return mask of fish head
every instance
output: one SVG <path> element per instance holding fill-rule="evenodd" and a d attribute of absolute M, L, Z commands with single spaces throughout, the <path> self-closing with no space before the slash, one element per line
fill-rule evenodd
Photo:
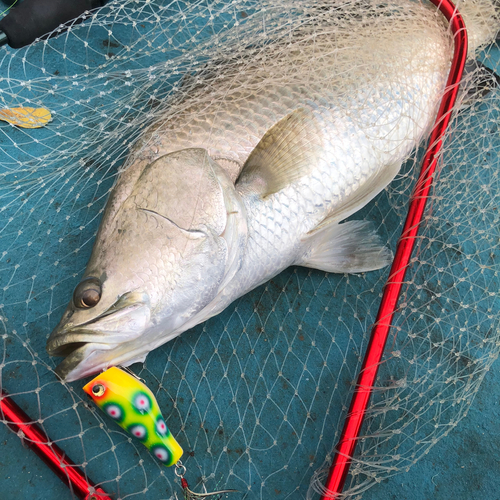
<path fill-rule="evenodd" d="M 210 316 L 203 316 L 202 312 L 216 299 L 219 292 L 233 277 L 240 265 L 246 240 L 246 220 L 243 204 L 228 175 L 203 149 L 186 149 L 163 156 L 144 167 L 136 178 L 119 180 L 108 202 L 84 276 L 77 286 L 60 322 L 49 337 L 46 349 L 50 355 L 67 356 L 55 371 L 63 380 L 72 381 L 118 364 L 127 365 L 144 360 L 148 352 Z"/>

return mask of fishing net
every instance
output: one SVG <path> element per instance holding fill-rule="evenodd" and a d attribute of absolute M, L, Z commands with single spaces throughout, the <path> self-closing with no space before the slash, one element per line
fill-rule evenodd
<path fill-rule="evenodd" d="M 238 91 L 243 109 L 249 59 L 266 68 L 269 78 L 296 79 L 297 67 L 279 55 L 290 44 L 314 44 L 316 29 L 331 31 L 331 52 L 338 60 L 337 86 L 363 78 L 370 59 L 370 40 L 389 38 L 395 17 L 404 39 L 426 29 L 446 30 L 437 10 L 416 2 L 356 0 L 350 1 L 205 1 L 131 0 L 112 2 L 98 12 L 90 13 L 57 36 L 20 50 L 0 48 L 0 99 L 2 108 L 25 106 L 49 108 L 53 119 L 45 128 L 23 129 L 4 122 L 0 127 L 0 324 L 2 343 L 0 369 L 2 385 L 87 474 L 117 498 L 174 499 L 181 492 L 177 477 L 88 402 L 81 389 L 83 382 L 61 383 L 53 372 L 59 360 L 48 357 L 44 347 L 84 270 L 109 193 L 131 149 L 147 126 L 165 121 L 175 133 L 174 149 L 188 144 L 205 110 Z M 168 425 L 186 452 L 183 458 L 192 490 L 234 488 L 233 499 L 316 498 L 344 420 L 388 270 L 341 276 L 295 266 L 240 299 L 218 315 L 152 352 L 144 363 L 131 366 L 155 393 Z M 391 476 L 406 471 L 455 428 L 470 408 L 484 376 L 499 354 L 499 287 L 498 142 L 499 94 L 492 80 L 481 70 L 468 72 L 460 107 L 452 120 L 385 354 L 345 492 L 348 497 L 360 499 L 368 488 Z M 354 218 L 372 221 L 393 250 L 400 234 L 424 147 L 411 154 L 394 182 Z M 490 68 L 500 70 L 499 49 L 493 44 L 479 46 L 475 57 Z M 490 40 L 494 38 L 496 21 L 487 7 L 469 24 L 491 26 Z M 188 112 L 196 105 L 200 111 L 195 117 Z M 297 56 L 295 64 L 308 63 Z M 231 160 L 222 163 L 231 171 Z"/>

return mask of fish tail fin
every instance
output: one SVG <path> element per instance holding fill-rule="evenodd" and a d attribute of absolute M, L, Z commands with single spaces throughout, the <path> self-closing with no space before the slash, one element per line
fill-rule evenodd
<path fill-rule="evenodd" d="M 332 221 L 321 226 L 308 234 L 304 242 L 303 253 L 295 263 L 297 265 L 318 269 L 329 272 L 340 273 L 355 273 L 375 270 L 385 267 L 391 263 L 393 256 L 392 251 L 384 245 L 376 231 L 373 223 L 365 221 L 350 221 L 342 224 Z"/>

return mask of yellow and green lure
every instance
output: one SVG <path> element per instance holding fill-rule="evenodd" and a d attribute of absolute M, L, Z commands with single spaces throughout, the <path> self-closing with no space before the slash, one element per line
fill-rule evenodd
<path fill-rule="evenodd" d="M 155 397 L 149 388 L 135 377 L 116 367 L 112 367 L 99 375 L 86 385 L 83 389 L 103 411 L 113 419 L 123 428 L 138 439 L 166 466 L 172 466 L 179 460 L 183 453 L 182 448 L 173 437 L 164 420 Z"/>

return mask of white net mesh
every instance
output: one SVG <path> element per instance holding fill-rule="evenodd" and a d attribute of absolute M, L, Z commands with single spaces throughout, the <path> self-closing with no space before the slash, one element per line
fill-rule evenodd
<path fill-rule="evenodd" d="M 0 126 L 0 307 L 4 351 L 0 364 L 2 385 L 90 477 L 119 498 L 175 498 L 177 478 L 84 399 L 81 382 L 62 384 L 53 373 L 58 360 L 49 358 L 44 348 L 85 268 L 109 192 L 132 145 L 147 125 L 168 115 L 182 145 L 184 129 L 174 120 L 184 118 L 193 104 L 213 104 L 214 95 L 220 100 L 233 83 L 244 86 L 250 53 L 272 75 L 294 79 L 294 67 L 280 57 L 265 58 L 265 47 L 307 43 L 314 31 L 328 26 L 339 67 L 339 82 L 362 78 L 371 36 L 389 31 L 396 16 L 410 35 L 433 21 L 436 27 L 442 22 L 438 14 L 428 15 L 420 4 L 393 0 L 382 5 L 369 1 L 286 2 L 212 1 L 181 2 L 134 0 L 111 3 L 57 37 L 17 51 L 1 48 L 0 102 L 2 107 L 28 106 L 49 108 L 54 120 L 44 128 L 29 131 L 6 124 Z M 132 366 L 156 395 L 168 425 L 186 452 L 184 459 L 192 489 L 236 488 L 230 498 L 315 498 L 326 473 L 321 468 L 337 440 L 388 270 L 356 275 L 338 275 L 292 267 L 239 300 L 217 316 L 152 352 L 144 365 Z M 495 90 L 470 98 L 453 119 L 411 264 L 346 492 L 353 499 L 381 479 L 406 471 L 465 416 L 483 377 L 499 353 L 499 296 L 498 133 L 499 93 Z M 374 221 L 393 250 L 403 223 L 422 151 L 418 151 L 407 161 L 397 179 L 355 218 Z M 484 45 L 476 56 L 487 66 L 500 71 L 497 46 Z M 488 13 L 484 20 L 494 31 L 496 20 Z M 467 75 L 468 87 L 474 89 L 477 75 Z"/>

